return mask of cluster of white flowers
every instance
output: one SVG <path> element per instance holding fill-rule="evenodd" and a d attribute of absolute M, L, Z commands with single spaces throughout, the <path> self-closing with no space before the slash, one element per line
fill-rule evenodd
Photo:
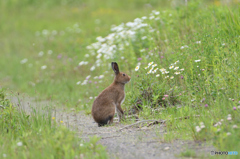
<path fill-rule="evenodd" d="M 86 61 L 81 61 L 80 63 L 79 61 L 79 66 L 86 65 L 89 63 Z"/>
<path fill-rule="evenodd" d="M 159 69 L 160 68 L 154 68 L 158 65 L 156 64 L 152 64 L 155 62 L 151 62 L 147 64 L 149 65 L 145 67 L 145 69 L 149 69 L 150 67 L 150 70 L 146 73 L 149 74 L 153 74 L 157 73 L 158 69 L 163 75 L 165 74 L 165 78 L 169 78 L 169 71 L 168 71 L 164 68 Z M 169 68 L 171 70 L 172 68 L 175 72 L 172 74 L 178 75 L 182 72 L 179 71 L 184 71 L 184 68 L 180 69 L 178 68 L 180 67 L 176 66 L 179 62 L 179 60 L 175 62 L 176 63 L 171 64 Z M 138 64 L 135 69 L 135 71 L 138 71 L 140 67 L 140 64 Z M 161 74 L 157 74 L 156 77 L 159 77 L 160 75 Z M 170 79 L 173 79 L 174 77 L 175 76 L 171 76 Z"/>
<path fill-rule="evenodd" d="M 108 59 L 112 59 L 117 52 L 120 52 L 130 45 L 129 41 L 130 42 L 134 42 L 138 40 L 147 40 L 145 39 L 153 40 L 153 38 L 149 37 L 149 33 L 153 32 L 156 30 L 148 23 L 145 22 L 160 20 L 159 16 L 160 12 L 154 10 L 149 16 L 149 17 L 145 16 L 141 18 L 137 18 L 132 22 L 128 22 L 125 24 L 123 23 L 117 26 L 113 25 L 111 29 L 111 33 L 105 37 L 100 36 L 96 38 L 97 42 L 91 44 L 91 45 L 87 46 L 87 48 L 92 56 L 96 56 L 96 61 L 92 67 L 91 66 L 91 70 L 94 70 L 95 68 L 100 66 L 103 60 Z M 136 38 L 138 34 L 139 35 L 143 36 L 140 38 Z M 144 51 L 144 49 L 141 50 Z"/>
<path fill-rule="evenodd" d="M 201 130 L 205 128 L 205 126 L 203 122 L 200 122 L 200 126 L 196 126 L 196 132 L 200 132 Z"/>

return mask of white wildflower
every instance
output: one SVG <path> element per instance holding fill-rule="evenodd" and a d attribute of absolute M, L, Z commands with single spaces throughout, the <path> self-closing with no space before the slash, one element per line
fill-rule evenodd
<path fill-rule="evenodd" d="M 228 121 L 232 120 L 231 116 L 228 116 L 227 119 Z"/>
<path fill-rule="evenodd" d="M 158 69 L 159 68 L 155 68 L 154 71 L 156 72 Z"/>
<path fill-rule="evenodd" d="M 194 61 L 196 62 L 200 62 L 202 60 L 199 59 L 197 60 Z"/>
<path fill-rule="evenodd" d="M 201 44 L 201 41 L 196 41 L 196 44 Z"/>
<path fill-rule="evenodd" d="M 153 64 L 152 67 L 153 68 L 157 66 L 157 64 Z"/>
<path fill-rule="evenodd" d="M 174 70 L 178 70 L 179 68 L 180 67 L 175 67 Z"/>
<path fill-rule="evenodd" d="M 150 70 L 146 73 L 148 74 L 152 73 L 152 70 Z"/>
<path fill-rule="evenodd" d="M 95 66 L 93 66 L 90 68 L 90 72 L 91 71 L 95 70 Z"/>
<path fill-rule="evenodd" d="M 48 50 L 48 54 L 50 55 L 54 52 L 52 50 Z"/>
<path fill-rule="evenodd" d="M 239 128 L 238 127 L 237 125 L 233 125 L 234 130 L 235 128 Z"/>
<path fill-rule="evenodd" d="M 24 144 L 22 142 L 18 142 L 17 145 L 18 146 L 22 146 Z"/>
<path fill-rule="evenodd" d="M 146 36 L 144 36 L 140 39 L 144 40 L 148 37 Z"/>
<path fill-rule="evenodd" d="M 175 77 L 171 76 L 170 79 L 173 79 Z"/>
<path fill-rule="evenodd" d="M 42 66 L 41 67 L 42 71 L 43 70 L 47 68 L 47 67 L 48 66 L 44 65 Z"/>
<path fill-rule="evenodd" d="M 161 13 L 159 11 L 155 11 L 154 13 L 155 15 L 159 15 Z"/>
<path fill-rule="evenodd" d="M 40 57 L 44 55 L 44 52 L 42 51 L 40 51 L 38 55 Z"/>
<path fill-rule="evenodd" d="M 99 58 L 103 55 L 99 53 L 96 57 L 99 59 Z"/>
<path fill-rule="evenodd" d="M 49 33 L 49 31 L 45 29 L 42 31 L 43 36 L 44 35 L 50 34 Z"/>
<path fill-rule="evenodd" d="M 97 78 L 101 79 L 105 76 L 103 75 L 101 75 Z"/>
<path fill-rule="evenodd" d="M 56 29 L 55 31 L 54 29 L 52 32 L 52 35 L 56 35 L 57 33 Z"/>
<path fill-rule="evenodd" d="M 173 65 L 168 68 L 171 69 L 175 67 Z"/>
<path fill-rule="evenodd" d="M 159 70 L 162 72 L 165 72 L 167 70 L 163 68 Z"/>
<path fill-rule="evenodd" d="M 198 126 L 196 126 L 196 131 L 199 132 L 201 131 L 201 128 Z"/>
<path fill-rule="evenodd" d="M 140 67 L 141 66 L 136 66 L 135 71 L 138 71 Z"/>
<path fill-rule="evenodd" d="M 214 125 L 215 127 L 218 126 L 223 124 L 221 122 L 218 122 Z"/>
<path fill-rule="evenodd" d="M 230 136 L 232 134 L 229 132 L 227 132 L 227 136 Z"/>
<path fill-rule="evenodd" d="M 88 81 L 89 80 L 84 80 L 81 85 L 86 85 Z"/>
<path fill-rule="evenodd" d="M 154 62 L 151 62 L 147 64 L 149 65 L 147 66 L 151 66 Z"/>
<path fill-rule="evenodd" d="M 25 58 L 26 59 L 21 60 L 20 63 L 23 64 L 27 62 L 29 60 Z"/>
<path fill-rule="evenodd" d="M 201 125 L 201 127 L 200 125 L 201 129 L 205 128 L 205 125 Z"/>
<path fill-rule="evenodd" d="M 149 19 L 151 20 L 155 18 L 155 16 L 150 16 Z"/>
<path fill-rule="evenodd" d="M 81 81 L 79 81 L 76 83 L 77 85 L 81 84 Z"/>
<path fill-rule="evenodd" d="M 177 75 L 181 73 L 179 72 L 175 72 L 176 73 L 173 73 Z"/>
<path fill-rule="evenodd" d="M 160 75 L 161 74 L 157 74 L 156 77 L 159 77 Z"/>

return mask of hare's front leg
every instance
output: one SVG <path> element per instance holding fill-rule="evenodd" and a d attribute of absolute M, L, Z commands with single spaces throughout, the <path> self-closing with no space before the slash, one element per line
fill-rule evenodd
<path fill-rule="evenodd" d="M 123 109 L 122 111 L 121 105 L 119 102 L 116 106 L 116 110 L 118 118 L 118 121 L 119 123 L 122 118 L 124 114 Z"/>

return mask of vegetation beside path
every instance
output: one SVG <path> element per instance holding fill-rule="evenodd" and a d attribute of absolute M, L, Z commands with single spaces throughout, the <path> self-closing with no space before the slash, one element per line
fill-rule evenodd
<path fill-rule="evenodd" d="M 29 108 L 24 107 L 20 104 L 13 105 L 6 97 L 4 90 L 0 88 L 0 146 L 0 158 L 18 159 L 29 158 L 43 159 L 50 158 L 63 158 L 67 159 L 80 158 L 78 159 L 87 158 L 108 158 L 105 148 L 96 142 L 100 139 L 96 137 L 90 137 L 89 142 L 84 141 L 77 135 L 75 131 L 71 131 L 66 127 L 62 125 L 62 121 L 56 122 L 55 118 L 52 114 L 52 106 L 47 105 L 38 107 L 32 106 L 37 103 L 31 103 L 33 105 L 29 105 Z M 10 94 L 19 97 L 19 104 L 22 97 L 16 94 Z M 10 95 L 9 93 L 8 97 L 9 99 Z"/>

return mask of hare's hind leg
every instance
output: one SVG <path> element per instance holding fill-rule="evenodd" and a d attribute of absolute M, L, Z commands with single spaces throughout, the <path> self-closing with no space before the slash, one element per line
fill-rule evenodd
<path fill-rule="evenodd" d="M 113 123 L 114 115 L 115 113 L 115 109 L 113 109 L 106 114 L 106 118 L 103 119 L 102 122 L 98 123 L 99 128 L 100 127 L 105 125 L 109 125 Z"/>

